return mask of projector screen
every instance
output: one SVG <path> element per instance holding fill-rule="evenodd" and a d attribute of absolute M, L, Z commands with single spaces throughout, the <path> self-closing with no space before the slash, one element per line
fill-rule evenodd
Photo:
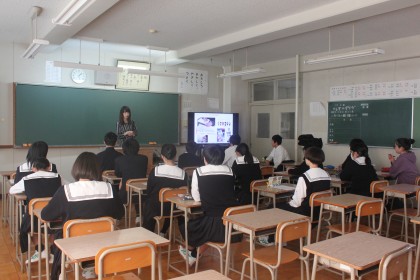
<path fill-rule="evenodd" d="M 214 113 L 188 112 L 188 141 L 193 141 L 199 144 L 225 144 L 229 143 L 230 136 L 234 134 L 238 134 L 238 113 Z"/>

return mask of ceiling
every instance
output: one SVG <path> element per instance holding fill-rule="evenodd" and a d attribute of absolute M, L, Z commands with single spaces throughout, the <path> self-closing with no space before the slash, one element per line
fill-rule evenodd
<path fill-rule="evenodd" d="M 232 59 L 236 66 L 258 64 L 293 57 L 297 54 L 305 55 L 352 47 L 354 29 L 354 46 L 363 45 L 420 34 L 420 0 L 228 0 L 96 0 L 79 16 L 71 26 L 60 26 L 52 24 L 51 19 L 58 15 L 71 0 L 2 0 L 0 14 L 0 41 L 29 44 L 33 37 L 49 40 L 54 46 L 69 45 L 79 46 L 79 41 L 73 38 L 103 39 L 102 47 L 104 51 L 117 49 L 121 52 L 125 52 L 143 57 L 149 55 L 146 46 L 164 47 L 172 50 L 166 54 L 168 64 L 173 65 L 187 61 L 193 63 L 219 66 L 232 64 Z M 40 6 L 43 12 L 31 23 L 32 6 Z M 163 52 L 151 51 L 155 63 L 163 63 Z M 150 33 L 149 29 L 155 29 L 157 33 Z M 97 47 L 97 43 L 91 46 Z"/>

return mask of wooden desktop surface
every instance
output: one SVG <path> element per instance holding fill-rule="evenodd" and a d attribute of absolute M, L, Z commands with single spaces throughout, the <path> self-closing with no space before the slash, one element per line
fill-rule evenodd
<path fill-rule="evenodd" d="M 323 197 L 315 199 L 315 201 L 321 203 L 335 206 L 347 209 L 351 208 L 356 206 L 358 202 L 362 200 L 367 201 L 377 200 L 377 198 L 375 198 L 364 196 L 352 194 L 342 194 L 344 195 L 340 195 L 328 197 Z"/>
<path fill-rule="evenodd" d="M 289 190 L 283 189 L 267 186 L 256 186 L 252 189 L 255 191 L 258 191 L 270 193 L 276 194 L 289 193 L 293 193 L 296 186 L 295 184 L 286 183 L 282 183 L 280 184 L 288 187 L 292 187 L 294 188 L 293 190 L 291 189 Z"/>
<path fill-rule="evenodd" d="M 183 200 L 182 198 L 178 197 L 170 197 L 169 196 L 168 201 L 172 202 L 178 206 L 178 207 L 187 208 L 192 208 L 201 207 L 201 202 L 198 202 L 194 200 Z"/>
<path fill-rule="evenodd" d="M 214 270 L 205 270 L 207 271 L 203 271 L 187 275 L 169 279 L 172 280 L 227 280 L 231 279 L 218 272 Z"/>
<path fill-rule="evenodd" d="M 383 187 L 380 187 L 381 190 L 385 191 L 394 192 L 392 193 L 408 194 L 415 193 L 420 187 L 420 186 L 409 184 L 394 184 L 396 185 L 391 185 Z"/>

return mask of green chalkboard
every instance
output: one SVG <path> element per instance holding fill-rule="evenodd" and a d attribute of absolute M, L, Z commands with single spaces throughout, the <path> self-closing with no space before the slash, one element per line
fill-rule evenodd
<path fill-rule="evenodd" d="M 415 97 L 414 102 L 413 123 L 416 125 L 413 125 L 413 139 L 417 140 L 416 141 L 416 143 L 414 143 L 413 147 L 419 148 L 420 146 L 420 98 L 416 98 Z"/>
<path fill-rule="evenodd" d="M 130 107 L 132 114 L 132 118 L 135 122 L 138 130 L 137 139 L 142 145 L 151 141 L 159 143 L 179 143 L 179 94 L 172 94 L 141 92 L 131 92 L 125 91 L 62 87 L 24 84 L 17 84 L 15 91 L 15 145 L 19 146 L 25 143 L 29 143 L 39 140 L 44 140 L 50 145 L 64 146 L 91 145 L 102 145 L 105 133 L 109 131 L 116 131 L 116 124 L 121 106 L 126 105 Z"/>
<path fill-rule="evenodd" d="M 368 146 L 383 146 L 390 147 L 394 145 L 394 140 L 400 137 L 410 137 L 412 124 L 412 99 L 394 99 L 390 100 L 372 100 L 348 101 L 328 102 L 328 143 L 348 144 L 351 139 L 356 138 L 362 138 Z"/>

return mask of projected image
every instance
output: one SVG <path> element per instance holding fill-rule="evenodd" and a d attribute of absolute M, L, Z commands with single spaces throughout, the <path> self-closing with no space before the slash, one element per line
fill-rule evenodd
<path fill-rule="evenodd" d="M 189 113 L 189 140 L 195 141 L 196 143 L 217 144 L 227 144 L 231 135 L 237 130 L 237 123 L 238 115 L 233 113 Z"/>

